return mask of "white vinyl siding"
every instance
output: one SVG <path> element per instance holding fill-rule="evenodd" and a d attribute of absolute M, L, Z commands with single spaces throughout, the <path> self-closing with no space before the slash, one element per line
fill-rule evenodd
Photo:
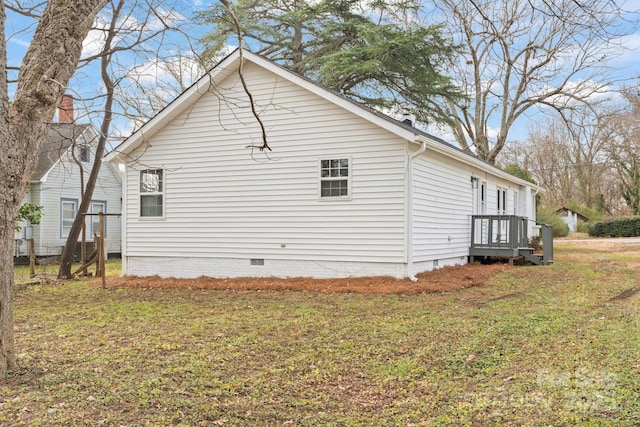
<path fill-rule="evenodd" d="M 127 255 L 133 257 L 197 257 L 246 258 L 249 267 L 249 259 L 282 259 L 325 261 L 351 261 L 401 263 L 405 261 L 404 221 L 405 217 L 403 192 L 406 173 L 406 155 L 404 141 L 390 133 L 281 78 L 277 78 L 254 65 L 247 64 L 245 73 L 265 125 L 271 152 L 265 153 L 246 147 L 260 140 L 260 130 L 248 107 L 245 95 L 235 73 L 201 97 L 198 102 L 152 137 L 145 149 L 132 152 L 129 157 L 147 165 L 161 165 L 165 171 L 171 171 L 171 185 L 164 188 L 164 222 L 148 221 L 139 217 L 139 163 L 133 162 L 127 166 Z M 357 165 L 357 173 L 350 174 L 350 197 L 326 203 L 319 199 L 319 159 L 339 159 L 350 158 L 350 166 Z"/>
<path fill-rule="evenodd" d="M 466 262 L 471 238 L 471 216 L 474 211 L 474 202 L 480 214 L 487 214 L 487 206 L 496 206 L 496 211 L 507 213 L 507 206 L 513 206 L 519 191 L 509 191 L 510 182 L 483 172 L 483 179 L 476 178 L 480 172 L 471 166 L 456 161 L 429 150 L 414 160 L 413 207 L 413 261 L 420 266 L 434 267 L 444 260 L 446 264 Z M 476 184 L 470 181 L 470 176 L 475 178 Z"/>
<path fill-rule="evenodd" d="M 69 152 L 47 175 L 44 182 L 31 184 L 32 200 L 37 200 L 37 204 L 43 206 L 43 215 L 40 225 L 34 226 L 34 243 L 37 256 L 48 256 L 59 255 L 68 235 L 62 233 L 62 218 L 61 199 L 77 200 L 79 206 L 81 192 L 78 166 L 73 161 Z M 121 209 L 122 186 L 115 173 L 107 163 L 103 163 L 100 170 L 93 197 L 95 201 L 106 201 L 110 213 L 120 213 Z M 107 239 L 105 247 L 108 253 L 120 253 L 121 249 L 120 217 L 114 216 L 107 220 Z M 85 178 L 89 176 L 92 163 L 82 163 L 85 171 Z M 91 229 L 87 228 L 87 240 L 93 239 Z M 86 224 L 91 224 L 89 219 Z M 96 157 L 92 155 L 92 160 Z"/>
<path fill-rule="evenodd" d="M 413 261 L 418 262 L 456 259 L 460 262 L 466 262 L 470 240 L 470 215 L 473 209 L 473 188 L 470 182 L 471 170 L 441 155 L 428 150 L 414 161 L 413 206 Z"/>

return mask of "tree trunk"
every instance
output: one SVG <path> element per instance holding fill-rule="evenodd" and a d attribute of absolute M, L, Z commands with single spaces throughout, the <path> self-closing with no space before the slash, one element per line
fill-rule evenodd
<path fill-rule="evenodd" d="M 0 226 L 0 236 L 2 244 L 0 246 L 0 354 L 0 373 L 4 373 L 17 367 L 14 349 L 13 318 L 13 229 L 15 221 L 11 221 L 8 219 L 17 217 L 17 211 L 14 207 L 4 205 L 0 207 L 0 216 L 2 223 Z"/>
<path fill-rule="evenodd" d="M 77 65 L 82 49 L 82 43 L 105 0 L 50 0 L 44 10 L 22 64 L 13 103 L 9 108 L 8 99 L 8 85 L 5 76 L 0 80 L 0 168 L 0 375 L 16 367 L 13 324 L 13 235 L 20 205 L 26 193 L 27 185 L 36 166 L 38 156 L 44 144 L 48 129 L 56 108 Z M 0 2 L 0 74 L 6 76 L 5 2 Z"/>
<path fill-rule="evenodd" d="M 16 362 L 14 349 L 13 318 L 13 238 L 15 223 L 12 219 L 17 218 L 19 205 L 11 200 L 10 196 L 4 194 L 4 170 L 5 154 L 0 157 L 0 199 L 0 374 L 16 367 Z M 0 37 L 2 41 L 0 45 L 0 85 L 0 148 L 4 152 L 5 145 L 9 142 L 10 137 L 8 119 L 8 89 L 6 79 L 6 63 L 5 22 L 6 16 L 3 1 L 0 5 Z"/>
<path fill-rule="evenodd" d="M 91 172 L 84 190 L 78 212 L 70 230 L 61 256 L 58 279 L 72 278 L 72 260 L 80 233 L 84 228 L 86 223 L 85 219 L 88 212 L 98 178 L 106 148 L 107 137 L 109 133 L 113 112 L 112 113 L 115 86 L 107 70 L 111 59 L 110 53 L 113 41 L 117 34 L 117 26 L 120 13 L 124 5 L 124 0 L 120 0 L 114 9 L 111 23 L 103 49 L 103 54 L 101 60 L 101 78 L 105 87 L 106 95 L 103 118 Z M 104 236 L 104 230 L 100 229 L 100 235 Z"/>

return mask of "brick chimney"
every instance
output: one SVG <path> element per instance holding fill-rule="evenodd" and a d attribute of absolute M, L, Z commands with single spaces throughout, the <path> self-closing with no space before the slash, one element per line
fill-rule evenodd
<path fill-rule="evenodd" d="M 72 95 L 65 94 L 62 98 L 59 105 L 58 110 L 58 121 L 61 123 L 74 123 L 74 102 L 73 104 L 74 99 Z"/>

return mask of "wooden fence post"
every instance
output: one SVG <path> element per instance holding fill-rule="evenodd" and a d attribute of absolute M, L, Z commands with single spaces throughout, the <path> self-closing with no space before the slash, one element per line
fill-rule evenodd
<path fill-rule="evenodd" d="M 96 267 L 96 271 L 95 273 L 96 277 L 100 277 L 101 273 L 101 257 L 100 248 L 101 250 L 100 239 L 101 238 L 100 234 L 94 234 L 94 251 L 96 254 L 96 261 L 95 259 Z"/>
<path fill-rule="evenodd" d="M 30 273 L 30 277 L 34 277 L 35 275 L 35 256 L 34 239 L 32 238 L 28 240 L 29 250 L 29 257 Z"/>
<path fill-rule="evenodd" d="M 105 253 L 104 232 L 104 216 L 103 212 L 100 212 L 99 217 L 100 240 L 99 245 L 100 243 L 100 259 L 101 269 L 102 287 L 106 289 L 106 257 Z"/>

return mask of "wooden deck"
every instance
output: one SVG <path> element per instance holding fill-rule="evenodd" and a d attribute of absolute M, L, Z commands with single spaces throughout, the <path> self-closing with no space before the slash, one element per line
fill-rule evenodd
<path fill-rule="evenodd" d="M 543 253 L 535 253 L 529 242 L 533 236 L 528 235 L 528 218 L 511 215 L 472 215 L 471 234 L 470 262 L 474 262 L 476 257 L 508 257 L 512 263 L 515 257 L 523 257 L 538 265 L 547 265 L 553 262 L 553 245 L 552 226 L 545 224 L 540 224 Z"/>

